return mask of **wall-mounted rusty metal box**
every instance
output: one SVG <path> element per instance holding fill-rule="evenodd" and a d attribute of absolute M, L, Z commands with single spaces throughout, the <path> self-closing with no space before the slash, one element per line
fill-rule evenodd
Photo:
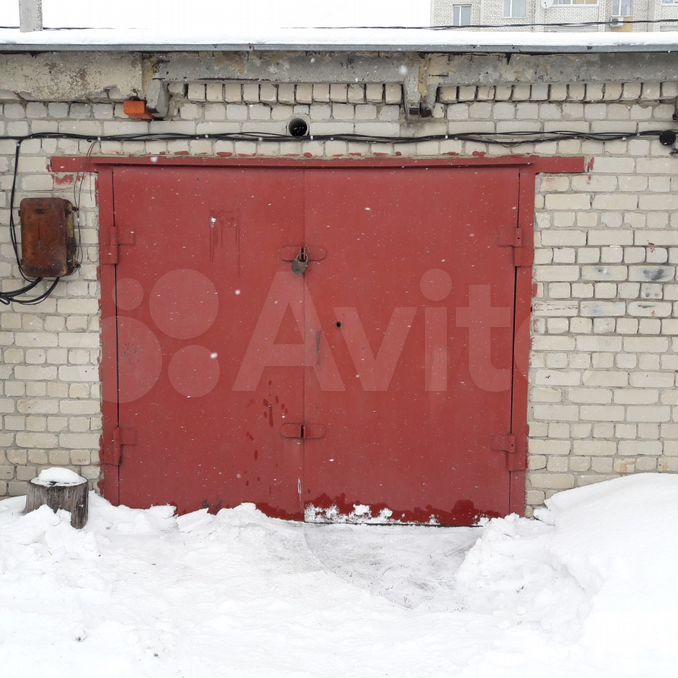
<path fill-rule="evenodd" d="M 21 222 L 22 268 L 26 275 L 38 277 L 61 277 L 71 274 L 78 265 L 76 258 L 77 247 L 72 203 L 67 200 L 59 198 L 26 198 L 21 201 L 19 213 Z"/>

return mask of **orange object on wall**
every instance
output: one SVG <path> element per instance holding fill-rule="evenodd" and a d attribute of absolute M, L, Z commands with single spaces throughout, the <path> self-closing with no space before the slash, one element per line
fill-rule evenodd
<path fill-rule="evenodd" d="M 123 104 L 123 111 L 129 118 L 143 120 L 152 120 L 153 116 L 147 107 L 145 101 L 139 100 L 126 100 Z"/>

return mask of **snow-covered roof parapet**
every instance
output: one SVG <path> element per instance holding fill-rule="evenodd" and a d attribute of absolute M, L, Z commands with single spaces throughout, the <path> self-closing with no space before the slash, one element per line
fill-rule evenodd
<path fill-rule="evenodd" d="M 597 53 L 624 52 L 678 52 L 678 31 L 654 32 L 556 32 L 502 31 L 492 32 L 405 28 L 354 28 L 346 29 L 328 28 L 274 28 L 249 31 L 230 31 L 171 32 L 148 29 L 56 29 L 22 34 L 18 29 L 0 29 L 0 51 L 110 51 L 133 52 L 203 51 L 212 50 L 236 52 L 249 51 L 305 51 L 491 53 Z"/>

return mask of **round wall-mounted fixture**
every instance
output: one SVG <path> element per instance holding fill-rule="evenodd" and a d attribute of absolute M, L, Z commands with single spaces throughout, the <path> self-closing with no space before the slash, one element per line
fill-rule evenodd
<path fill-rule="evenodd" d="M 672 146 L 675 144 L 678 137 L 677 133 L 673 130 L 664 130 L 659 136 L 659 140 L 662 145 L 667 146 Z"/>
<path fill-rule="evenodd" d="M 288 126 L 288 130 L 290 135 L 294 137 L 303 137 L 308 135 L 308 123 L 304 120 L 300 118 L 295 118 L 290 121 Z"/>

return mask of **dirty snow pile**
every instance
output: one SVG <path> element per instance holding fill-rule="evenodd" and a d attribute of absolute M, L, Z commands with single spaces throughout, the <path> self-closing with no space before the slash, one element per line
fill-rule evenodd
<path fill-rule="evenodd" d="M 354 525 L 305 525 L 268 519 L 249 504 L 211 516 L 203 511 L 177 517 L 169 506 L 138 510 L 114 506 L 91 494 L 90 521 L 84 530 L 73 530 L 65 513 L 55 514 L 45 507 L 23 516 L 23 497 L 0 501 L 0 672 L 3 677 L 33 676 L 292 677 L 298 678 L 402 676 L 521 677 L 603 677 L 674 678 L 678 673 L 678 477 L 647 473 L 556 494 L 536 521 L 514 517 L 492 520 L 476 528 L 381 527 Z"/>

